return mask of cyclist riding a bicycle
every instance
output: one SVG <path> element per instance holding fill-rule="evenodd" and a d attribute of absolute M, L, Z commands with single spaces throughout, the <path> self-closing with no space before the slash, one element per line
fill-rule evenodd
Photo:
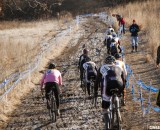
<path fill-rule="evenodd" d="M 85 49 L 83 50 L 83 54 L 80 56 L 79 61 L 78 67 L 80 71 L 80 75 L 81 85 L 82 88 L 83 77 L 83 73 L 84 69 L 83 70 L 83 65 L 86 61 L 86 60 L 88 57 L 88 51 L 89 50 Z"/>
<path fill-rule="evenodd" d="M 90 95 L 90 83 L 91 77 L 94 81 L 96 79 L 97 73 L 97 68 L 95 63 L 91 61 L 92 60 L 88 57 L 86 60 L 86 61 L 83 65 L 83 67 L 85 71 L 85 80 L 87 83 L 87 90 L 89 97 Z"/>
<path fill-rule="evenodd" d="M 105 59 L 105 64 L 101 66 L 99 70 L 98 71 L 98 72 L 95 84 L 95 96 L 96 98 L 98 93 L 97 90 L 98 92 L 98 87 L 101 87 L 102 99 L 102 108 L 104 116 L 105 116 L 105 115 L 109 110 L 110 103 L 112 94 L 110 90 L 113 89 L 117 88 L 119 91 L 119 93 L 122 93 L 124 88 L 124 76 L 123 71 L 120 67 L 115 64 L 115 57 L 110 55 Z"/>
<path fill-rule="evenodd" d="M 118 53 L 116 53 L 114 57 L 116 58 L 116 62 L 115 62 L 117 66 L 119 66 L 123 71 L 125 82 L 126 83 L 127 72 L 125 63 L 122 61 L 122 55 Z M 123 105 L 125 105 L 125 104 L 126 90 L 124 85 L 123 98 Z"/>
<path fill-rule="evenodd" d="M 43 91 L 44 88 L 45 90 L 45 96 L 47 100 L 47 109 L 49 109 L 49 104 L 48 102 L 49 98 L 49 94 L 52 89 L 53 91 L 55 96 L 57 108 L 58 110 L 58 115 L 60 114 L 59 107 L 59 97 L 61 89 L 58 87 L 62 85 L 62 77 L 60 71 L 56 69 L 56 65 L 54 63 L 50 63 L 48 69 L 44 74 L 41 80 L 41 90 Z"/>
<path fill-rule="evenodd" d="M 114 27 L 113 29 L 112 26 L 109 26 L 107 30 L 106 29 L 106 34 L 111 33 L 111 35 L 114 31 Z"/>

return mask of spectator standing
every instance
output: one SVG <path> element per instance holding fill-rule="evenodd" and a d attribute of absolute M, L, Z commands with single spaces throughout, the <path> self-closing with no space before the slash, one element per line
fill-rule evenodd
<path fill-rule="evenodd" d="M 139 26 L 137 25 L 135 20 L 133 20 L 133 24 L 130 26 L 129 30 L 131 34 L 132 42 L 132 52 L 135 50 L 137 53 L 138 43 L 138 33 L 140 30 Z"/>

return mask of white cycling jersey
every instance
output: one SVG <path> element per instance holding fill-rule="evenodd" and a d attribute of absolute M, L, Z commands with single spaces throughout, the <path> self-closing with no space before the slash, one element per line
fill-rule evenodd
<path fill-rule="evenodd" d="M 116 65 L 119 66 L 123 71 L 125 79 L 127 75 L 127 73 L 126 66 L 124 62 L 120 60 L 116 60 Z"/>
<path fill-rule="evenodd" d="M 102 100 L 106 101 L 110 101 L 111 97 L 111 96 L 106 95 L 107 80 L 106 78 L 107 78 L 111 80 L 116 80 L 122 82 L 123 82 L 122 79 L 122 77 L 121 76 L 123 71 L 122 70 L 120 67 L 114 64 L 104 64 L 106 65 L 102 65 L 100 69 L 100 73 L 101 73 L 104 80 L 103 81 L 103 89 L 102 96 Z M 115 75 L 110 75 L 109 71 L 114 71 Z"/>
<path fill-rule="evenodd" d="M 89 76 L 87 76 L 89 72 L 87 71 L 89 71 L 88 68 L 89 67 L 91 67 L 94 72 L 96 72 L 96 68 L 95 70 L 96 66 L 96 64 L 94 62 L 90 61 L 89 62 L 85 62 L 83 65 L 83 67 L 85 71 L 85 78 L 86 82 L 89 82 L 88 77 Z"/>

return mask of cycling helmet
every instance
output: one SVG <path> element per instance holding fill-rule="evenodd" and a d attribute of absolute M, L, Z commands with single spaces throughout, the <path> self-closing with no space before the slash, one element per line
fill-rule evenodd
<path fill-rule="evenodd" d="M 83 54 L 88 54 L 88 50 L 86 49 L 84 49 L 83 52 Z"/>
<path fill-rule="evenodd" d="M 56 68 L 56 65 L 54 63 L 50 63 L 48 69 L 52 69 Z"/>
<path fill-rule="evenodd" d="M 105 59 L 105 63 L 110 64 L 115 62 L 115 57 L 110 55 L 106 57 L 108 58 Z"/>
<path fill-rule="evenodd" d="M 117 37 L 117 35 L 114 31 L 112 34 L 113 37 Z"/>
<path fill-rule="evenodd" d="M 118 59 L 122 57 L 122 55 L 118 53 L 117 53 L 113 56 L 117 59 Z"/>

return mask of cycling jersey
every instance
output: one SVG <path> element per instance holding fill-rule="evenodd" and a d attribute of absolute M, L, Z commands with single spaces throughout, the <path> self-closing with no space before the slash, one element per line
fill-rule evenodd
<path fill-rule="evenodd" d="M 116 44 L 119 44 L 120 46 L 120 41 L 119 37 L 114 37 L 113 39 L 115 40 Z"/>
<path fill-rule="evenodd" d="M 99 83 L 101 82 L 102 92 L 102 100 L 106 101 L 110 101 L 111 97 L 110 89 L 113 88 L 117 88 L 121 91 L 119 92 L 123 92 L 124 77 L 122 69 L 118 66 L 117 66 L 114 64 L 106 64 L 101 66 L 98 72 L 96 81 L 95 86 L 95 93 L 97 93 Z"/>
<path fill-rule="evenodd" d="M 43 84 L 46 84 L 48 82 L 54 82 L 58 84 L 58 85 L 62 85 L 62 81 L 61 72 L 60 74 L 59 70 L 55 69 L 50 69 L 46 71 L 42 78 L 41 82 L 41 86 L 42 88 Z"/>
<path fill-rule="evenodd" d="M 95 78 L 97 74 L 97 70 L 96 65 L 94 62 L 90 61 L 85 63 L 84 62 L 83 67 L 85 71 L 85 78 L 88 83 L 90 78 L 92 76 Z"/>

